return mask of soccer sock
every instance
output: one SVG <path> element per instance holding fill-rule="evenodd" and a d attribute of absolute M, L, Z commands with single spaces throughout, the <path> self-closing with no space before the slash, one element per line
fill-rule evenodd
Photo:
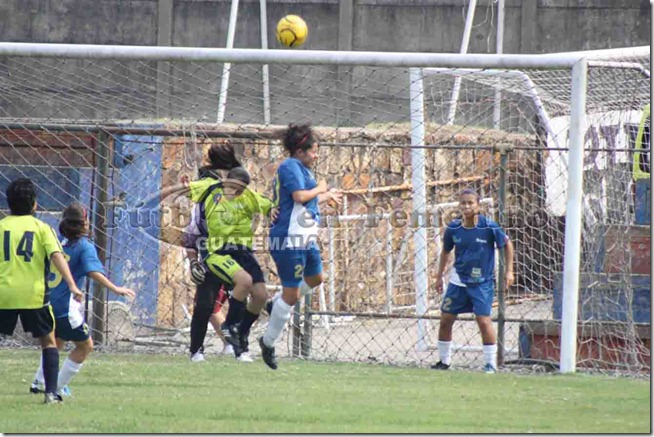
<path fill-rule="evenodd" d="M 35 374 L 34 379 L 38 384 L 45 385 L 45 382 L 43 370 L 43 365 L 42 360 L 40 360 L 38 369 Z"/>
<path fill-rule="evenodd" d="M 201 306 L 196 306 L 192 318 L 190 335 L 191 339 L 190 350 L 191 356 L 201 349 L 206 335 L 209 319 L 211 315 L 212 309 L 211 307 Z"/>
<path fill-rule="evenodd" d="M 483 352 L 486 363 L 490 363 L 495 369 L 496 367 L 496 361 L 497 345 L 495 344 L 484 344 L 483 347 Z"/>
<path fill-rule="evenodd" d="M 260 314 L 255 314 L 250 312 L 249 310 L 245 309 L 243 313 L 242 319 L 239 328 L 239 332 L 243 335 L 248 336 L 252 325 L 258 318 Z"/>
<path fill-rule="evenodd" d="M 64 362 L 58 376 L 58 390 L 69 384 L 73 376 L 77 374 L 82 367 L 83 363 L 77 363 L 73 361 L 68 357 L 67 357 Z"/>
<path fill-rule="evenodd" d="M 240 301 L 231 296 L 229 299 L 229 307 L 225 322 L 228 325 L 233 325 L 240 322 L 241 317 L 243 311 L 245 307 L 245 301 Z"/>
<path fill-rule="evenodd" d="M 451 365 L 451 351 L 452 341 L 442 341 L 438 340 L 438 348 L 440 361 L 447 365 Z"/>
<path fill-rule="evenodd" d="M 59 353 L 56 347 L 42 349 L 42 357 L 43 369 L 45 384 L 45 393 L 56 393 L 57 388 L 59 365 Z"/>
<path fill-rule="evenodd" d="M 290 318 L 292 306 L 288 305 L 284 300 L 280 298 L 274 304 L 272 313 L 269 320 L 268 326 L 263 336 L 263 343 L 269 347 L 274 347 L 275 343 L 280 335 L 286 323 Z"/>

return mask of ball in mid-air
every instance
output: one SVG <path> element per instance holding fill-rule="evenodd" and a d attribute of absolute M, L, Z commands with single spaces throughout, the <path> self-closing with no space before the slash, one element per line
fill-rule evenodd
<path fill-rule="evenodd" d="M 308 28 L 304 20 L 300 17 L 296 15 L 287 15 L 279 20 L 276 29 L 276 35 L 279 42 L 284 46 L 293 48 L 301 46 L 305 41 L 308 35 Z"/>

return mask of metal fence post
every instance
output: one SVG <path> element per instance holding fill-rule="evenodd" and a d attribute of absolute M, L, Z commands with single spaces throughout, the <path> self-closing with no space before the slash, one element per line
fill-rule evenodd
<path fill-rule="evenodd" d="M 506 300 L 505 291 L 505 273 L 506 269 L 505 260 L 505 251 L 503 248 L 500 252 L 498 271 L 498 309 L 497 320 L 498 324 L 497 329 L 497 366 L 503 366 L 505 359 L 505 304 Z M 510 149 L 510 145 L 501 144 L 496 149 L 500 154 L 499 183 L 498 218 L 500 226 L 504 226 L 506 205 L 507 171 L 507 160 Z"/>
<path fill-rule="evenodd" d="M 96 137 L 97 160 L 96 164 L 97 170 L 97 177 L 95 184 L 97 189 L 96 193 L 94 209 L 95 216 L 94 225 L 94 237 L 100 262 L 105 266 L 107 256 L 106 252 L 107 242 L 107 216 L 106 205 L 108 197 L 109 187 L 109 159 L 111 155 L 112 140 L 106 133 L 100 132 Z M 94 283 L 93 290 L 93 301 L 92 336 L 94 343 L 104 346 L 106 338 L 106 311 L 107 293 L 106 289 L 98 283 Z"/>
<path fill-rule="evenodd" d="M 312 300 L 312 293 L 307 293 L 304 298 L 304 321 L 302 337 L 301 350 L 301 356 L 304 358 L 309 358 L 311 354 L 312 330 L 312 312 L 311 308 Z"/>

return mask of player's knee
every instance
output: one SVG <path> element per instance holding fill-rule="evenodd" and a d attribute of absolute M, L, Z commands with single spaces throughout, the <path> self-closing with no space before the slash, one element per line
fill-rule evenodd
<path fill-rule="evenodd" d="M 240 271 L 236 273 L 234 277 L 234 282 L 236 286 L 238 286 L 248 288 L 252 287 L 253 283 L 252 278 L 248 273 L 243 270 Z"/>
<path fill-rule="evenodd" d="M 89 341 L 84 342 L 77 345 L 81 350 L 85 358 L 89 356 L 94 350 L 94 346 L 92 341 L 89 338 Z"/>

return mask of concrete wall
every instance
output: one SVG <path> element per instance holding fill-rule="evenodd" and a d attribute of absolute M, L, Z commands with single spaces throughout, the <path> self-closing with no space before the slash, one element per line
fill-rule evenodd
<path fill-rule="evenodd" d="M 219 47 L 225 45 L 230 6 L 230 0 L 5 0 L 0 3 L 0 16 L 12 18 L 0 21 L 0 40 L 8 41 L 66 43 L 156 45 Z M 467 0 L 268 0 L 268 17 L 269 39 L 274 42 L 274 26 L 278 18 L 289 13 L 300 14 L 309 23 L 310 35 L 306 49 L 332 49 L 451 52 L 458 52 L 462 34 Z M 539 53 L 557 51 L 597 49 L 650 44 L 650 3 L 646 0 L 506 0 L 505 53 Z M 496 6 L 492 0 L 479 0 L 469 51 L 475 53 L 493 53 L 495 44 Z M 257 0 L 241 0 L 235 47 L 259 47 L 259 9 Z"/>
<path fill-rule="evenodd" d="M 39 90 L 0 93 L 0 109 L 5 117 L 98 119 L 135 118 L 189 118 L 205 122 L 215 121 L 222 65 L 178 63 L 125 63 L 48 60 L 13 60 L 0 61 L 0 72 L 11 78 L 8 84 L 20 77 Z M 0 3 L 0 16 L 12 18 L 0 21 L 0 41 L 93 44 L 158 45 L 220 47 L 225 45 L 231 1 L 227 0 L 5 0 Z M 268 0 L 268 35 L 271 47 L 279 48 L 273 33 L 277 19 L 288 13 L 300 14 L 308 22 L 310 33 L 304 48 L 322 50 L 356 50 L 458 52 L 463 30 L 467 0 Z M 316 124 L 360 125 L 375 122 L 398 122 L 407 120 L 407 76 L 404 70 L 359 68 L 338 70 L 334 67 L 286 66 L 272 65 L 271 72 L 273 123 L 287 123 L 291 120 L 309 117 Z M 504 53 L 534 53 L 619 47 L 650 44 L 650 3 L 644 0 L 506 0 Z M 258 123 L 263 122 L 260 67 L 237 65 L 233 67 L 226 121 Z M 492 0 L 479 0 L 470 42 L 469 53 L 495 53 L 496 4 Z M 260 46 L 258 0 L 241 0 L 234 47 L 255 48 Z M 472 102 L 481 99 L 479 90 L 467 91 L 461 91 Z M 438 92 L 444 95 L 452 84 L 445 83 Z M 465 122 L 481 124 L 473 119 Z M 34 77 L 25 78 L 26 71 Z M 520 115 L 508 114 L 507 119 Z"/>

